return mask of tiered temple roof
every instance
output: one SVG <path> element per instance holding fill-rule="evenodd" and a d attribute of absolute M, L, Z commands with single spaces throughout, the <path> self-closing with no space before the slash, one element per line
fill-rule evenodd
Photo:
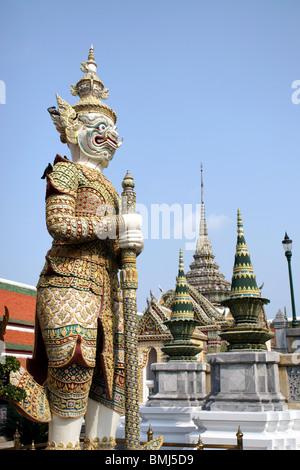
<path fill-rule="evenodd" d="M 229 296 L 230 288 L 230 284 L 219 270 L 219 265 L 214 261 L 215 256 L 212 249 L 211 242 L 208 236 L 207 225 L 205 214 L 205 208 L 203 194 L 203 167 L 201 163 L 201 214 L 199 235 L 196 246 L 196 250 L 193 256 L 194 260 L 190 266 L 190 270 L 186 274 L 187 282 L 213 303 L 219 304 L 223 300 Z"/>
<path fill-rule="evenodd" d="M 194 318 L 200 321 L 200 323 L 196 330 L 201 335 L 200 330 L 207 332 L 216 332 L 232 324 L 233 320 L 228 309 L 220 304 L 221 300 L 229 297 L 230 289 L 231 284 L 225 278 L 223 274 L 219 271 L 219 267 L 215 261 L 210 240 L 208 236 L 203 197 L 203 168 L 201 163 L 201 210 L 200 231 L 194 256 L 195 261 L 190 266 L 191 270 L 185 274 L 187 285 L 189 300 L 191 301 Z M 164 322 L 170 320 L 174 299 L 176 294 L 175 289 L 171 289 L 162 293 L 157 299 L 151 291 L 151 300 L 147 300 L 147 305 L 139 324 L 139 341 L 158 340 L 167 340 L 172 336 Z"/>
<path fill-rule="evenodd" d="M 151 290 L 151 300 L 147 299 L 147 306 L 139 323 L 139 341 L 146 340 L 166 340 L 172 338 L 169 330 L 164 323 L 171 318 L 172 308 L 175 296 L 175 290 L 169 290 L 166 292 L 162 292 L 159 298 L 155 297 Z M 219 330 L 223 327 L 229 326 L 232 322 L 231 316 L 225 317 L 225 312 L 224 307 L 220 309 L 213 305 L 200 293 L 194 288 L 187 284 L 188 289 L 189 299 L 191 301 L 194 318 L 200 321 L 198 329 L 205 331 L 214 330 Z"/>

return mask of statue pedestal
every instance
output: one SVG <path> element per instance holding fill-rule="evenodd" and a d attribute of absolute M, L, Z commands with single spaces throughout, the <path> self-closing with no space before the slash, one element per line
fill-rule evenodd
<path fill-rule="evenodd" d="M 163 406 L 161 407 L 178 406 L 201 406 L 207 394 L 207 386 L 206 375 L 209 370 L 209 364 L 195 361 L 180 362 L 182 361 L 170 361 L 165 363 L 157 363 L 152 365 L 152 369 L 155 373 L 156 378 L 155 382 L 154 393 L 148 397 L 147 406 L 152 407 Z"/>
<path fill-rule="evenodd" d="M 162 436 L 165 443 L 197 443 L 199 434 L 204 444 L 219 444 L 232 445 L 236 444 L 236 435 L 239 425 L 243 435 L 243 446 L 245 450 L 300 450 L 300 410 L 287 409 L 287 405 L 279 387 L 279 374 L 278 370 L 279 354 L 272 352 L 241 352 L 212 354 L 208 355 L 211 371 L 213 392 L 206 396 L 206 372 L 209 372 L 209 365 L 195 362 L 184 363 L 178 362 L 161 363 L 153 366 L 156 373 L 156 393 L 150 396 L 146 404 L 140 407 L 140 441 L 147 441 L 147 433 L 150 424 L 155 437 Z M 121 419 L 117 432 L 117 438 L 124 437 L 124 419 Z M 178 446 L 179 451 L 185 449 Z"/>
<path fill-rule="evenodd" d="M 153 432 L 153 437 L 163 436 L 164 442 L 175 443 L 197 443 L 200 434 L 203 444 L 215 444 L 236 445 L 236 435 L 239 425 L 243 435 L 243 450 L 300 450 L 300 410 L 256 412 L 244 411 L 206 411 L 198 407 L 156 407 L 141 406 L 140 411 L 140 441 L 147 441 L 147 431 L 150 424 Z M 178 447 L 181 451 L 185 447 Z M 191 451 L 190 447 L 184 449 Z M 170 450 L 167 446 L 165 449 Z"/>
<path fill-rule="evenodd" d="M 281 411 L 289 409 L 287 403 L 280 391 L 279 374 L 279 370 L 278 366 L 280 359 L 280 355 L 275 352 L 262 352 L 250 351 L 248 352 L 233 352 L 210 354 L 207 356 L 207 360 L 211 367 L 211 393 L 206 397 L 204 409 L 215 411 L 215 410 L 232 411 Z"/>

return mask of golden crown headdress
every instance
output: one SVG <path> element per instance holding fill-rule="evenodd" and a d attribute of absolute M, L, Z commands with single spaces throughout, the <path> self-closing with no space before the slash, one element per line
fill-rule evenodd
<path fill-rule="evenodd" d="M 57 95 L 58 111 L 53 107 L 47 108 L 55 125 L 61 136 L 61 140 L 64 144 L 68 142 L 73 143 L 77 143 L 76 132 L 83 124 L 78 120 L 78 116 L 90 113 L 100 113 L 106 115 L 116 123 L 117 119 L 116 112 L 100 100 L 107 99 L 109 90 L 105 88 L 102 82 L 97 75 L 97 65 L 95 61 L 93 44 L 91 45 L 87 62 L 81 64 L 81 70 L 86 74 L 75 84 L 71 84 L 71 94 L 74 96 L 79 96 L 80 100 L 72 106 Z"/>

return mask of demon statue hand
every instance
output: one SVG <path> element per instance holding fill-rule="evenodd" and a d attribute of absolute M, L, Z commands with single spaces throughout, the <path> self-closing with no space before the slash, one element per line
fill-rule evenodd
<path fill-rule="evenodd" d="M 49 423 L 49 448 L 76 448 L 83 420 L 85 418 L 85 449 L 114 448 L 116 429 L 120 415 L 124 413 L 124 347 L 122 304 L 118 276 L 120 265 L 120 249 L 135 248 L 138 255 L 143 249 L 143 238 L 141 230 L 141 216 L 134 214 L 120 214 L 120 198 L 114 187 L 102 174 L 119 146 L 115 112 L 100 100 L 107 98 L 107 91 L 96 74 L 97 68 L 92 47 L 87 62 L 82 65 L 83 77 L 76 85 L 72 85 L 72 94 L 81 98 L 73 107 L 57 96 L 58 109 L 49 108 L 50 115 L 60 135 L 61 141 L 67 144 L 71 152 L 72 160 L 56 156 L 52 170 L 47 175 L 46 202 L 46 220 L 48 230 L 53 239 L 53 244 L 46 256 L 46 262 L 37 285 L 35 352 L 32 360 L 28 361 L 26 373 L 30 373 L 32 390 L 45 381 L 50 416 Z"/>

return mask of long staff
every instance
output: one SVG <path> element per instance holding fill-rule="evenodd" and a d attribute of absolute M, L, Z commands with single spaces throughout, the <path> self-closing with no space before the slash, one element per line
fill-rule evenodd
<path fill-rule="evenodd" d="M 122 256 L 121 281 L 121 287 L 123 295 L 123 300 L 125 355 L 125 446 L 126 450 L 135 450 L 140 448 L 139 410 L 138 361 L 137 326 L 137 308 L 136 291 L 138 287 L 138 273 L 136 267 L 136 253 L 135 249 L 122 249 Z M 134 191 L 135 183 L 128 170 L 122 183 L 123 190 L 122 195 L 122 214 L 136 213 L 136 195 Z"/>

